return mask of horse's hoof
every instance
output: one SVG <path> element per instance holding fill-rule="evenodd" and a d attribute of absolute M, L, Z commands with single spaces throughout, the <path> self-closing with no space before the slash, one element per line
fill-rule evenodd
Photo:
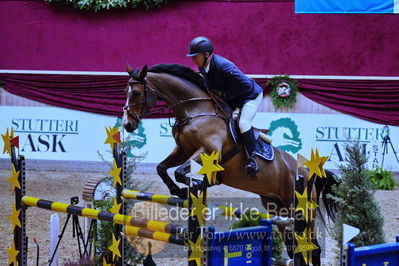
<path fill-rule="evenodd" d="M 284 264 L 286 266 L 293 266 L 294 264 L 294 263 L 293 259 L 285 259 Z"/>
<path fill-rule="evenodd" d="M 295 220 L 294 218 L 283 217 L 279 216 L 273 216 L 271 219 L 273 224 L 277 225 L 278 226 L 286 227 L 286 228 L 293 225 Z"/>

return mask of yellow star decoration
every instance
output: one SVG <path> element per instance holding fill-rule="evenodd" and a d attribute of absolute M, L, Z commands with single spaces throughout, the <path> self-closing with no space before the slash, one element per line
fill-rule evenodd
<path fill-rule="evenodd" d="M 119 250 L 119 246 L 121 239 L 116 240 L 114 234 L 112 234 L 112 245 L 108 247 L 108 251 L 109 249 L 112 253 L 112 258 L 113 258 L 112 260 L 114 261 L 116 256 L 121 257 L 120 251 Z"/>
<path fill-rule="evenodd" d="M 327 161 L 328 157 L 320 157 L 318 150 L 317 148 L 316 150 L 316 154 L 312 148 L 311 153 L 311 158 L 310 160 L 303 163 L 303 165 L 307 167 L 309 170 L 309 172 L 308 179 L 312 179 L 310 178 L 315 174 L 320 177 L 326 177 L 326 174 L 323 167 L 324 163 Z"/>
<path fill-rule="evenodd" d="M 200 154 L 200 157 L 203 165 L 198 174 L 205 174 L 207 178 L 209 184 L 212 185 L 216 183 L 216 172 L 225 170 L 224 169 L 224 168 L 218 164 L 220 157 L 220 151 L 213 151 L 211 155 L 209 156 L 206 154 Z"/>
<path fill-rule="evenodd" d="M 101 265 L 106 266 L 111 266 L 111 264 L 108 264 L 106 261 L 105 257 L 103 257 L 103 264 Z"/>
<path fill-rule="evenodd" d="M 195 243 L 194 243 L 190 240 L 188 240 L 190 246 L 191 252 L 190 257 L 189 255 L 188 261 L 195 261 L 198 266 L 202 265 L 201 261 L 202 261 L 203 256 L 203 252 L 201 244 L 201 240 L 202 240 L 200 236 L 198 236 L 198 237 Z"/>
<path fill-rule="evenodd" d="M 15 249 L 15 246 L 14 241 L 12 241 L 11 248 L 7 248 L 6 250 L 8 254 L 9 258 L 8 260 L 8 264 L 6 265 L 10 265 L 12 263 L 15 265 L 17 265 L 17 256 L 19 253 L 19 251 Z"/>
<path fill-rule="evenodd" d="M 8 218 L 12 223 L 12 232 L 14 232 L 16 226 L 20 227 L 20 228 L 22 227 L 19 219 L 19 215 L 21 210 L 20 209 L 18 210 L 16 209 L 15 204 L 13 204 L 12 209 L 12 213 Z"/>
<path fill-rule="evenodd" d="M 11 133 L 10 135 L 9 131 L 7 127 L 6 134 L 1 134 L 4 143 L 3 154 L 8 153 L 10 156 L 11 158 L 11 139 L 13 138 L 14 132 L 12 128 Z"/>
<path fill-rule="evenodd" d="M 194 194 L 190 193 L 190 196 L 192 200 L 193 204 L 193 206 L 190 216 L 196 215 L 199 226 L 201 226 L 205 225 L 204 219 L 203 214 L 204 216 L 204 211 L 207 207 L 203 202 L 204 195 L 202 190 L 200 194 L 197 199 L 197 197 Z"/>
<path fill-rule="evenodd" d="M 120 175 L 122 168 L 118 168 L 115 158 L 113 161 L 113 170 L 112 170 L 109 172 L 113 178 L 113 183 L 115 188 L 116 186 L 116 185 L 118 182 L 121 186 L 122 185 L 121 178 L 120 180 Z"/>
<path fill-rule="evenodd" d="M 318 249 L 318 247 L 313 243 L 311 241 L 308 237 L 308 229 L 306 228 L 302 234 L 301 236 L 295 233 L 295 237 L 297 241 L 297 244 L 295 249 L 294 254 L 301 253 L 304 259 L 306 264 L 312 263 L 311 260 L 311 256 L 308 256 L 310 251 Z"/>
<path fill-rule="evenodd" d="M 118 205 L 116 197 L 114 197 L 113 202 L 113 207 L 109 209 L 110 212 L 115 213 L 119 213 L 122 205 L 122 203 L 119 203 Z"/>
<path fill-rule="evenodd" d="M 14 195 L 15 189 L 15 187 L 19 187 L 17 188 L 21 189 L 21 187 L 18 179 L 20 171 L 21 170 L 16 171 L 13 163 L 12 166 L 12 174 L 10 178 L 7 180 L 11 183 L 12 187 L 11 190 Z"/>
<path fill-rule="evenodd" d="M 321 174 L 320 178 L 321 177 L 327 177 L 326 173 L 323 167 L 323 166 L 328 159 L 329 158 L 325 156 L 321 157 L 320 157 L 318 149 L 316 147 L 316 155 L 315 155 L 316 157 L 321 159 L 321 163 L 320 163 L 319 167 Z"/>
<path fill-rule="evenodd" d="M 295 209 L 295 211 L 302 211 L 304 217 L 306 222 L 309 222 L 311 218 L 308 211 L 310 209 L 315 209 L 316 207 L 320 207 L 314 201 L 310 200 L 308 200 L 308 194 L 307 187 L 305 187 L 304 191 L 301 195 L 299 192 L 295 191 L 296 196 L 298 200 L 298 203 Z"/>
<path fill-rule="evenodd" d="M 109 144 L 111 148 L 112 152 L 114 152 L 114 144 L 117 143 L 117 142 L 114 137 L 115 134 L 119 132 L 119 129 L 116 127 L 106 127 L 107 137 L 107 138 L 104 143 L 105 144 L 109 143 Z"/>

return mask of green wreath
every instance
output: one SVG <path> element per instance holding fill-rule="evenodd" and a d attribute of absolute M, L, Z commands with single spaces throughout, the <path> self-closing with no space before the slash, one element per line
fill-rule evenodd
<path fill-rule="evenodd" d="M 151 8 L 158 7 L 167 3 L 167 0 L 43 0 L 47 2 L 63 3 L 67 5 L 72 5 L 75 9 L 86 10 L 93 10 L 96 12 L 101 10 L 105 10 L 125 8 L 138 8 L 143 7 L 147 10 Z"/>
<path fill-rule="evenodd" d="M 267 82 L 267 85 L 272 87 L 272 90 L 270 94 L 273 104 L 276 110 L 280 108 L 285 107 L 292 108 L 296 101 L 296 96 L 298 91 L 297 82 L 289 77 L 288 75 L 283 75 L 281 76 L 276 76 L 271 79 Z"/>

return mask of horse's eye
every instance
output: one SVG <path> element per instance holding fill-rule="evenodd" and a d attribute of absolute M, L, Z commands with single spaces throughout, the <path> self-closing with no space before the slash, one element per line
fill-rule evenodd
<path fill-rule="evenodd" d="M 140 96 L 141 92 L 142 91 L 134 90 L 132 91 L 132 95 L 136 97 Z"/>

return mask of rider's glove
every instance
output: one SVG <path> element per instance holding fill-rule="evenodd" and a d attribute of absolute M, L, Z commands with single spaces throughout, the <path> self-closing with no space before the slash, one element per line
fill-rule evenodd
<path fill-rule="evenodd" d="M 240 110 L 241 109 L 237 108 L 233 111 L 232 116 L 232 118 L 235 119 L 239 116 L 240 112 Z"/>

